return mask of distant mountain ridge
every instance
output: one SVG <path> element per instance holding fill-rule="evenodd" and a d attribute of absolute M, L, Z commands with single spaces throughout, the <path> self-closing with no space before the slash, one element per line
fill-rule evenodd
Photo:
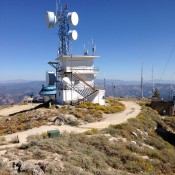
<path fill-rule="evenodd" d="M 0 81 L 0 84 L 9 84 L 9 83 L 27 83 L 27 82 L 39 82 L 42 81 L 42 80 L 24 80 L 24 79 L 17 79 L 17 80 L 5 80 L 5 81 Z M 43 80 L 44 81 L 44 80 Z"/>
<path fill-rule="evenodd" d="M 21 82 L 16 83 L 12 82 L 4 83 L 0 83 L 0 105 L 8 105 L 13 103 L 15 104 L 20 102 L 23 101 L 26 96 L 30 96 L 32 94 L 30 93 L 39 94 L 37 93 L 41 90 L 42 86 L 45 82 L 43 81 L 33 81 L 29 82 L 25 82 L 19 83 Z"/>
<path fill-rule="evenodd" d="M 107 79 L 105 80 L 107 84 L 113 84 L 111 83 L 118 85 L 140 85 L 141 81 L 131 80 L 117 80 L 111 79 Z M 18 83 L 22 83 L 37 82 L 46 82 L 43 80 L 30 80 L 19 79 L 15 80 L 10 80 L 0 81 L 0 84 Z M 154 83 L 157 84 L 175 84 L 175 81 L 163 80 L 159 81 L 161 80 L 154 80 Z M 98 83 L 103 83 L 104 81 L 104 79 L 96 79 L 95 82 Z M 152 85 L 152 80 L 144 80 L 143 82 L 144 84 L 151 83 Z"/>
<path fill-rule="evenodd" d="M 6 81 L 0 82 L 0 105 L 6 105 L 14 103 L 18 103 L 22 101 L 27 97 L 25 96 L 29 96 L 33 93 L 34 95 L 39 93 L 43 84 L 45 84 L 45 81 L 38 81 L 20 80 L 16 80 L 14 81 Z M 106 96 L 113 96 L 114 94 L 114 89 L 112 85 L 112 84 L 115 85 L 115 96 L 117 97 L 121 97 L 125 98 L 126 97 L 135 97 L 137 98 L 141 96 L 141 92 L 140 83 L 139 81 L 132 81 L 112 80 L 106 80 L 105 83 Z M 173 93 L 175 90 L 175 84 L 171 84 L 171 86 L 168 84 L 164 83 L 158 84 L 160 83 L 155 83 L 154 86 L 158 89 L 160 93 L 162 98 L 167 99 L 169 98 L 170 94 L 170 88 Z M 144 82 L 144 97 L 149 99 L 152 95 L 152 84 L 148 82 L 148 83 Z M 100 80 L 98 79 L 97 78 L 96 83 L 100 84 L 100 88 L 104 88 L 104 80 Z"/>

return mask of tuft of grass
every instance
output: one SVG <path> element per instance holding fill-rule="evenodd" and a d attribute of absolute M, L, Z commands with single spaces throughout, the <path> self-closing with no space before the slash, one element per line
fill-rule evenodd
<path fill-rule="evenodd" d="M 98 129 L 96 128 L 91 128 L 93 129 L 83 132 L 87 135 L 91 135 L 96 134 L 98 133 Z"/>
<path fill-rule="evenodd" d="M 6 140 L 7 139 L 3 136 L 1 137 L 0 138 L 0 142 L 5 142 Z"/>

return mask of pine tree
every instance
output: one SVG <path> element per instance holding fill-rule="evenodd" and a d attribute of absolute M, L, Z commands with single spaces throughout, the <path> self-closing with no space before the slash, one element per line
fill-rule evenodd
<path fill-rule="evenodd" d="M 154 92 L 154 93 L 153 97 L 159 99 L 160 99 L 160 94 L 158 89 L 156 88 Z"/>

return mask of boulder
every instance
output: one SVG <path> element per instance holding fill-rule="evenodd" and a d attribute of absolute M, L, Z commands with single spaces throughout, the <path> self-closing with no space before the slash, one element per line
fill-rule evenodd
<path fill-rule="evenodd" d="M 29 174 L 36 175 L 44 175 L 44 171 L 41 169 L 40 165 L 32 163 L 33 162 L 24 162 L 26 163 L 21 163 L 20 171 L 17 172 L 25 172 Z"/>
<path fill-rule="evenodd" d="M 73 115 L 65 114 L 61 114 L 58 116 L 52 117 L 47 120 L 50 122 L 54 122 L 54 124 L 58 125 L 67 124 L 71 121 L 77 121 L 77 118 Z"/>
<path fill-rule="evenodd" d="M 50 118 L 47 120 L 50 122 L 55 122 L 55 120 L 56 120 L 58 116 L 55 116 Z"/>
<path fill-rule="evenodd" d="M 65 119 L 73 121 L 77 121 L 77 118 L 73 115 L 69 114 L 65 114 L 64 117 Z"/>

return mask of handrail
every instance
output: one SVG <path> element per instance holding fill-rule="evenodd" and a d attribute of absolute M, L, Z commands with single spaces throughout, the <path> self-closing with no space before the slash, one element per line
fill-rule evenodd
<path fill-rule="evenodd" d="M 84 83 L 85 84 L 92 89 L 95 90 L 95 88 L 89 84 L 81 77 L 76 73 L 75 72 L 71 74 L 73 75 L 73 76 Z"/>
<path fill-rule="evenodd" d="M 84 72 L 90 72 L 90 71 L 94 73 L 98 73 L 99 72 L 99 68 L 98 67 L 88 68 L 82 67 L 78 68 L 64 67 L 60 68 L 62 69 L 58 69 L 58 71 L 71 72 L 77 71 L 81 71 L 81 73 Z"/>

